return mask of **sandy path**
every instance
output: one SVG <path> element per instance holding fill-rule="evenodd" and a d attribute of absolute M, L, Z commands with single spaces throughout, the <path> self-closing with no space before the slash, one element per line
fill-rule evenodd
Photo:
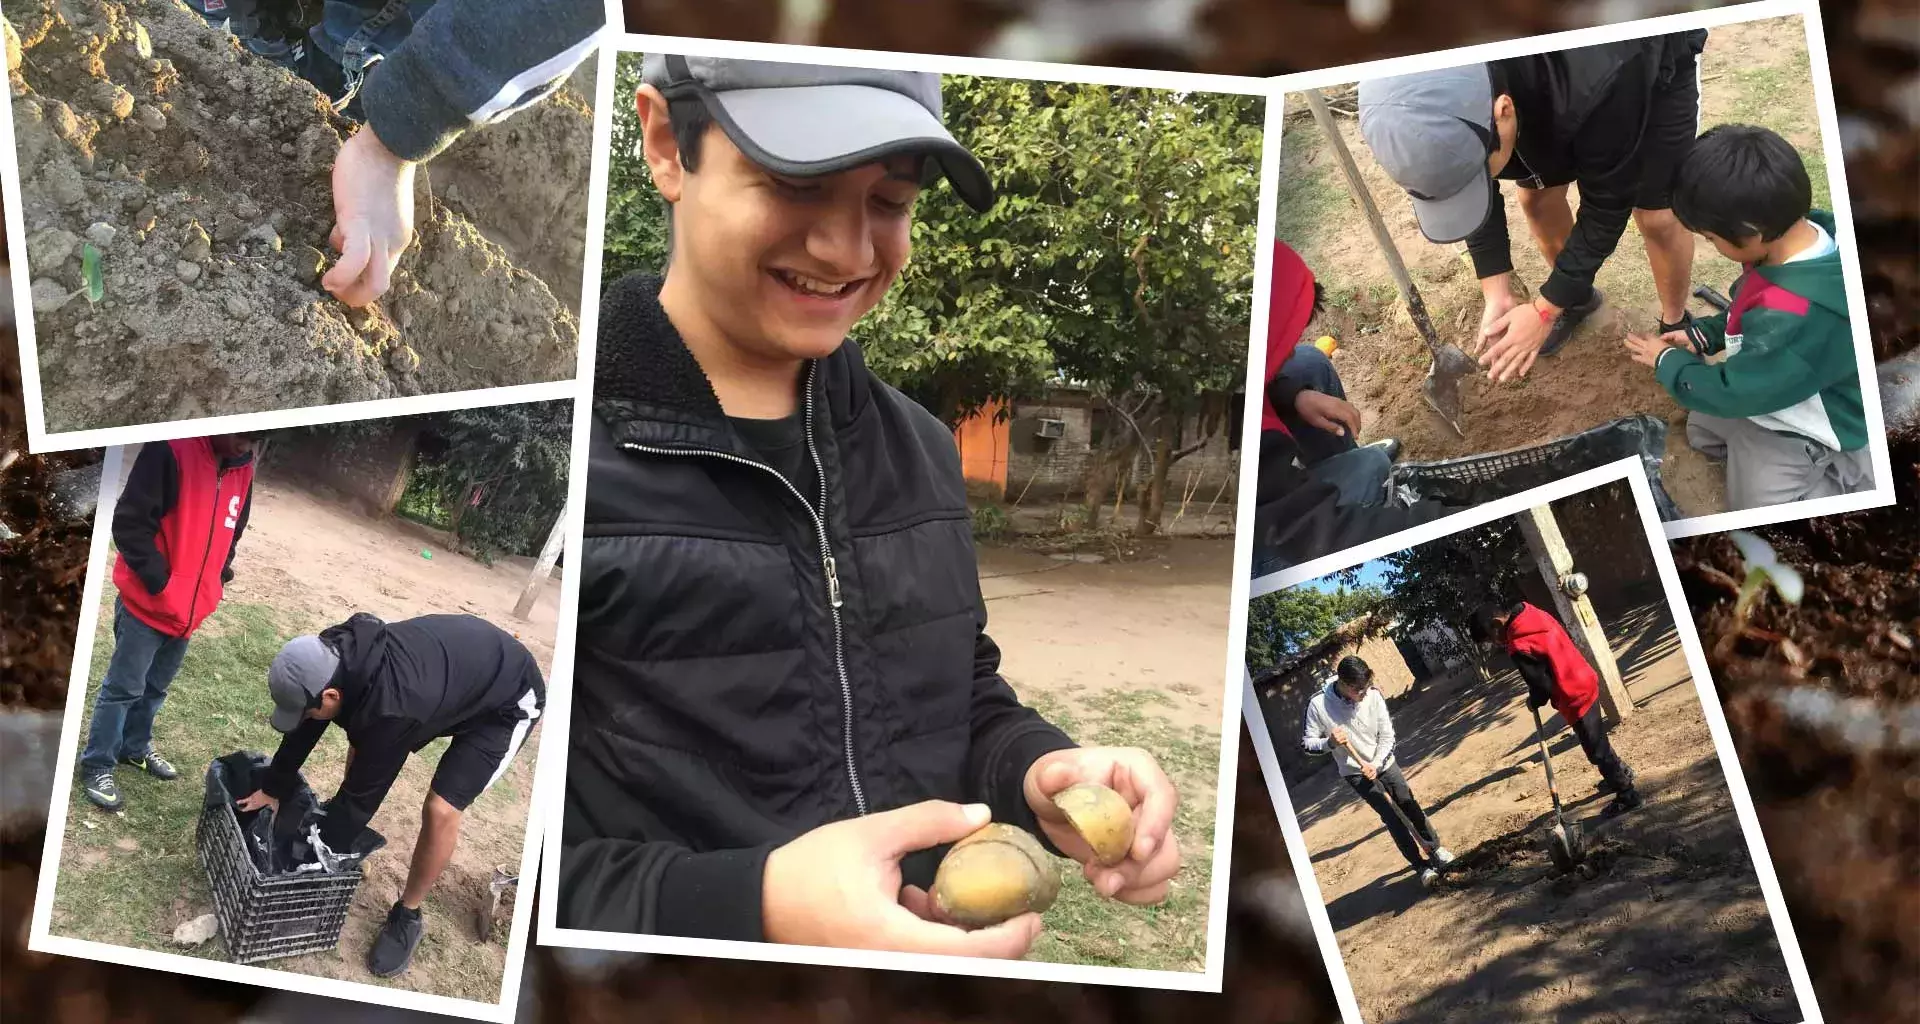
<path fill-rule="evenodd" d="M 1327 768 L 1292 789 L 1315 870 L 1365 1017 L 1371 1022 L 1512 1019 L 1575 1021 L 1798 1020 L 1783 961 L 1669 616 L 1662 607 L 1644 607 L 1627 613 L 1608 630 L 1638 711 L 1612 734 L 1616 748 L 1637 773 L 1648 802 L 1640 811 L 1603 827 L 1597 814 L 1608 798 L 1594 793 L 1598 777 L 1558 718 L 1549 718 L 1549 739 L 1570 817 L 1583 822 L 1600 876 L 1587 881 L 1553 877 L 1541 843 L 1551 813 L 1521 682 L 1509 669 L 1487 684 L 1444 683 L 1395 709 L 1408 776 L 1446 844 L 1473 867 L 1435 893 L 1424 892 L 1372 812 Z"/>
<path fill-rule="evenodd" d="M 1220 731 L 1231 589 L 1232 549 L 1231 542 L 1175 540 L 1162 556 L 1119 564 L 1084 564 L 1000 548 L 982 547 L 979 560 L 982 588 L 988 603 L 988 632 L 1003 650 L 1003 672 L 1018 690 L 1039 689 L 1054 695 L 1113 689 L 1155 690 L 1174 701 L 1166 715 L 1180 726 L 1199 725 L 1216 734 Z"/>

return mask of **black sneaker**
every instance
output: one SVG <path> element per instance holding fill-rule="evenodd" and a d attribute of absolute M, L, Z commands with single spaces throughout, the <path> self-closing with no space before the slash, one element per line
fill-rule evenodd
<path fill-rule="evenodd" d="M 1596 790 L 1600 795 L 1620 793 L 1623 788 L 1604 776 L 1596 786 Z M 1631 769 L 1626 769 L 1625 774 L 1627 788 L 1633 788 L 1635 776 Z"/>
<path fill-rule="evenodd" d="M 111 772 L 101 772 L 86 778 L 83 789 L 88 800 L 105 811 L 117 811 L 123 806 L 123 800 L 118 791 L 116 782 Z"/>
<path fill-rule="evenodd" d="M 1656 337 L 1662 337 L 1676 331 L 1684 333 L 1688 340 L 1690 348 L 1695 354 L 1704 356 L 1706 354 L 1707 340 L 1703 330 L 1699 327 L 1690 311 L 1686 311 L 1679 322 L 1669 323 L 1663 320 L 1659 322 Z"/>
<path fill-rule="evenodd" d="M 1644 801 L 1635 788 L 1629 788 L 1620 794 L 1601 811 L 1601 817 L 1606 818 L 1612 818 L 1639 808 Z"/>
<path fill-rule="evenodd" d="M 1589 316 L 1598 310 L 1604 302 L 1604 296 L 1598 287 L 1592 289 L 1588 301 L 1578 306 L 1565 309 L 1555 319 L 1539 352 L 1540 356 L 1552 356 L 1569 340 L 1576 328 Z"/>
<path fill-rule="evenodd" d="M 142 758 L 122 758 L 121 763 L 138 767 L 155 778 L 164 781 L 176 779 L 179 774 L 176 768 L 156 752 L 151 751 Z"/>
<path fill-rule="evenodd" d="M 396 900 L 368 953 L 367 968 L 376 977 L 389 978 L 403 973 L 409 965 L 412 957 L 424 934 L 424 923 L 420 910 L 409 910 Z"/>

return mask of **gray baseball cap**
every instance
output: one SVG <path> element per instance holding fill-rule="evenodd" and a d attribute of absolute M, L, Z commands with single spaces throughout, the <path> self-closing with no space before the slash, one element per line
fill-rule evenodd
<path fill-rule="evenodd" d="M 1489 72 L 1483 63 L 1463 67 L 1364 81 L 1358 85 L 1359 128 L 1378 164 L 1411 196 L 1419 226 L 1426 237 L 1437 244 L 1463 241 L 1483 224 L 1500 194 L 1486 166 L 1497 136 L 1492 115 L 1494 96 Z"/>
<path fill-rule="evenodd" d="M 340 660 L 336 652 L 316 635 L 303 635 L 287 642 L 276 655 L 269 669 L 268 684 L 275 707 L 271 720 L 272 727 L 283 733 L 291 732 L 299 726 L 309 708 L 313 707 L 319 694 L 331 684 Z"/>
<path fill-rule="evenodd" d="M 967 204 L 982 213 L 993 205 L 996 193 L 985 168 L 943 125 L 940 80 L 937 74 L 648 53 L 643 57 L 642 78 L 670 100 L 691 96 L 699 98 L 720 128 L 747 157 L 768 170 L 800 178 L 828 175 L 904 153 L 926 154 Z"/>

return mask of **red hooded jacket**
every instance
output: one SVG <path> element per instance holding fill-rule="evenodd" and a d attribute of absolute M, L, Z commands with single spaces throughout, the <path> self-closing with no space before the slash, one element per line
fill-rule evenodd
<path fill-rule="evenodd" d="M 1533 605 L 1523 602 L 1519 613 L 1508 622 L 1506 644 L 1509 654 L 1523 654 L 1548 662 L 1553 679 L 1552 705 L 1570 725 L 1591 709 L 1598 697 L 1598 676 L 1556 617 Z"/>
<path fill-rule="evenodd" d="M 228 565 L 238 529 L 242 528 L 254 473 L 253 461 L 224 467 L 205 437 L 165 441 L 177 466 L 176 493 L 170 507 L 158 508 L 158 528 L 148 537 L 115 539 L 121 550 L 115 560 L 114 581 L 127 612 L 158 631 L 176 637 L 189 637 L 215 608 L 223 597 L 223 574 Z M 155 592 L 127 557 L 132 547 L 136 558 L 156 554 L 166 573 L 164 584 Z M 115 523 L 117 535 L 124 527 L 117 509 Z"/>
<path fill-rule="evenodd" d="M 1275 430 L 1291 435 L 1274 408 L 1270 394 L 1274 380 L 1298 343 L 1301 335 L 1313 316 L 1315 278 L 1300 256 L 1284 242 L 1275 240 L 1264 382 L 1261 427 L 1262 431 Z"/>

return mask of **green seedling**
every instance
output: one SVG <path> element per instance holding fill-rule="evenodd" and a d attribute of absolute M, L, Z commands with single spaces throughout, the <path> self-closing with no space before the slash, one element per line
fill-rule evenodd
<path fill-rule="evenodd" d="M 1745 531 L 1733 531 L 1729 535 L 1741 554 L 1747 569 L 1746 577 L 1739 590 L 1734 610 L 1736 623 L 1744 626 L 1755 604 L 1769 584 L 1778 596 L 1789 605 L 1798 605 L 1804 594 L 1804 581 L 1796 569 L 1781 562 L 1771 545 L 1756 535 Z"/>
<path fill-rule="evenodd" d="M 104 283 L 100 265 L 101 253 L 93 244 L 88 243 L 83 246 L 82 259 L 82 267 L 85 284 L 84 291 L 90 303 L 96 304 L 104 298 Z"/>
<path fill-rule="evenodd" d="M 100 267 L 101 255 L 98 249 L 91 243 L 86 243 L 82 251 L 82 269 L 84 283 L 82 287 L 67 294 L 66 301 L 84 295 L 91 305 L 97 305 L 104 297 L 104 281 Z"/>

